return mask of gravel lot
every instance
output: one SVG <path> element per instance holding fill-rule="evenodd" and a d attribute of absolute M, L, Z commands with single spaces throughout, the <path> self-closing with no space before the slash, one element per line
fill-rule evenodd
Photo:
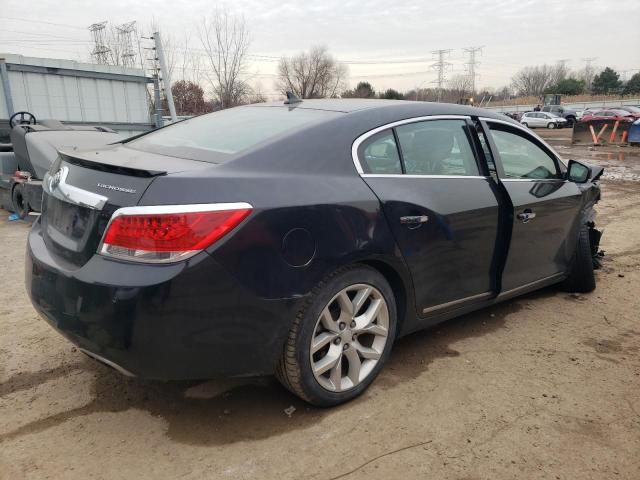
<path fill-rule="evenodd" d="M 23 254 L 29 226 L 22 222 L 8 222 L 4 210 L 0 216 L 0 479 L 41 478 L 145 478 L 316 479 L 516 479 L 640 479 L 640 216 L 639 149 L 580 150 L 568 148 L 568 131 L 543 132 L 565 157 L 582 158 L 606 164 L 611 173 L 604 182 L 599 223 L 606 226 L 602 246 L 606 253 L 604 268 L 597 273 L 598 289 L 590 295 L 569 295 L 553 287 L 452 321 L 433 330 L 412 335 L 397 343 L 389 365 L 365 395 L 348 405 L 328 410 L 309 408 L 270 379 L 162 384 L 126 378 L 84 356 L 37 317 L 23 289 Z"/>

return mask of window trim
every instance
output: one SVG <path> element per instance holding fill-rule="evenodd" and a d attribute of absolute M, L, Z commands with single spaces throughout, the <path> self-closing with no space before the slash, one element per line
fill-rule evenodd
<path fill-rule="evenodd" d="M 375 174 L 365 173 L 358 156 L 358 152 L 360 145 L 370 137 L 387 129 L 393 129 L 395 138 L 395 127 L 413 123 L 435 120 L 463 120 L 466 124 L 473 119 L 468 115 L 430 115 L 428 116 L 413 117 L 388 123 L 368 131 L 359 136 L 352 144 L 352 160 L 359 175 L 363 178 L 395 178 L 399 177 L 410 178 L 433 178 L 456 179 L 488 179 L 491 177 L 479 175 L 475 176 L 467 175 L 432 175 L 410 174 L 401 173 L 397 174 Z M 402 147 L 397 145 L 401 159 L 401 166 L 404 171 L 404 163 L 400 148 Z M 474 155 L 475 162 L 478 162 L 477 155 L 470 142 L 470 147 Z"/>

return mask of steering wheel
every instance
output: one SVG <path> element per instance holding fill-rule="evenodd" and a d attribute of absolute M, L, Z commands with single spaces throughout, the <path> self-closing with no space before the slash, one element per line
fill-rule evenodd
<path fill-rule="evenodd" d="M 10 118 L 9 121 L 11 128 L 15 127 L 17 125 L 35 125 L 37 122 L 36 117 L 32 113 L 25 111 L 15 112 Z"/>

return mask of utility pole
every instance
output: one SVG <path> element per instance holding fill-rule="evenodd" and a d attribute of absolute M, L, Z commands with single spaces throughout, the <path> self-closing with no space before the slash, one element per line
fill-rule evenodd
<path fill-rule="evenodd" d="M 94 44 L 94 48 L 91 54 L 97 63 L 105 65 L 108 64 L 108 55 L 110 51 L 106 44 L 105 37 L 105 30 L 107 22 L 103 20 L 103 22 L 92 24 L 88 28 L 92 34 Z"/>
<path fill-rule="evenodd" d="M 477 75 L 476 68 L 479 63 L 476 58 L 476 54 L 482 53 L 483 46 L 476 47 L 470 47 L 462 49 L 469 54 L 469 59 L 466 64 L 471 83 L 471 91 L 472 95 L 475 95 L 476 87 L 476 77 Z"/>
<path fill-rule="evenodd" d="M 171 81 L 162 46 L 161 37 L 159 32 L 154 32 L 152 37 L 155 43 L 156 54 L 162 75 L 162 80 L 164 87 L 165 96 L 168 104 L 172 121 L 177 121 L 177 117 L 171 89 Z"/>
<path fill-rule="evenodd" d="M 438 88 L 437 101 L 440 102 L 442 93 L 442 89 L 445 82 L 446 81 L 445 74 L 446 69 L 452 64 L 445 61 L 445 55 L 449 54 L 451 50 L 449 49 L 443 49 L 439 50 L 433 51 L 431 53 L 438 56 L 438 61 L 430 66 L 437 71 L 437 79 L 430 83 L 436 83 Z"/>

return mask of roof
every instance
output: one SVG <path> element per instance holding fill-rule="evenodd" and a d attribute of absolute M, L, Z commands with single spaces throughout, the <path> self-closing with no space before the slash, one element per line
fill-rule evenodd
<path fill-rule="evenodd" d="M 426 116 L 433 115 L 460 115 L 489 117 L 504 120 L 509 118 L 496 112 L 479 108 L 463 105 L 444 103 L 398 100 L 374 99 L 306 99 L 298 103 L 288 104 L 281 102 L 272 102 L 261 104 L 254 104 L 250 106 L 277 107 L 323 110 L 347 113 L 378 110 L 392 110 L 397 113 L 409 112 L 412 116 L 422 115 Z"/>

